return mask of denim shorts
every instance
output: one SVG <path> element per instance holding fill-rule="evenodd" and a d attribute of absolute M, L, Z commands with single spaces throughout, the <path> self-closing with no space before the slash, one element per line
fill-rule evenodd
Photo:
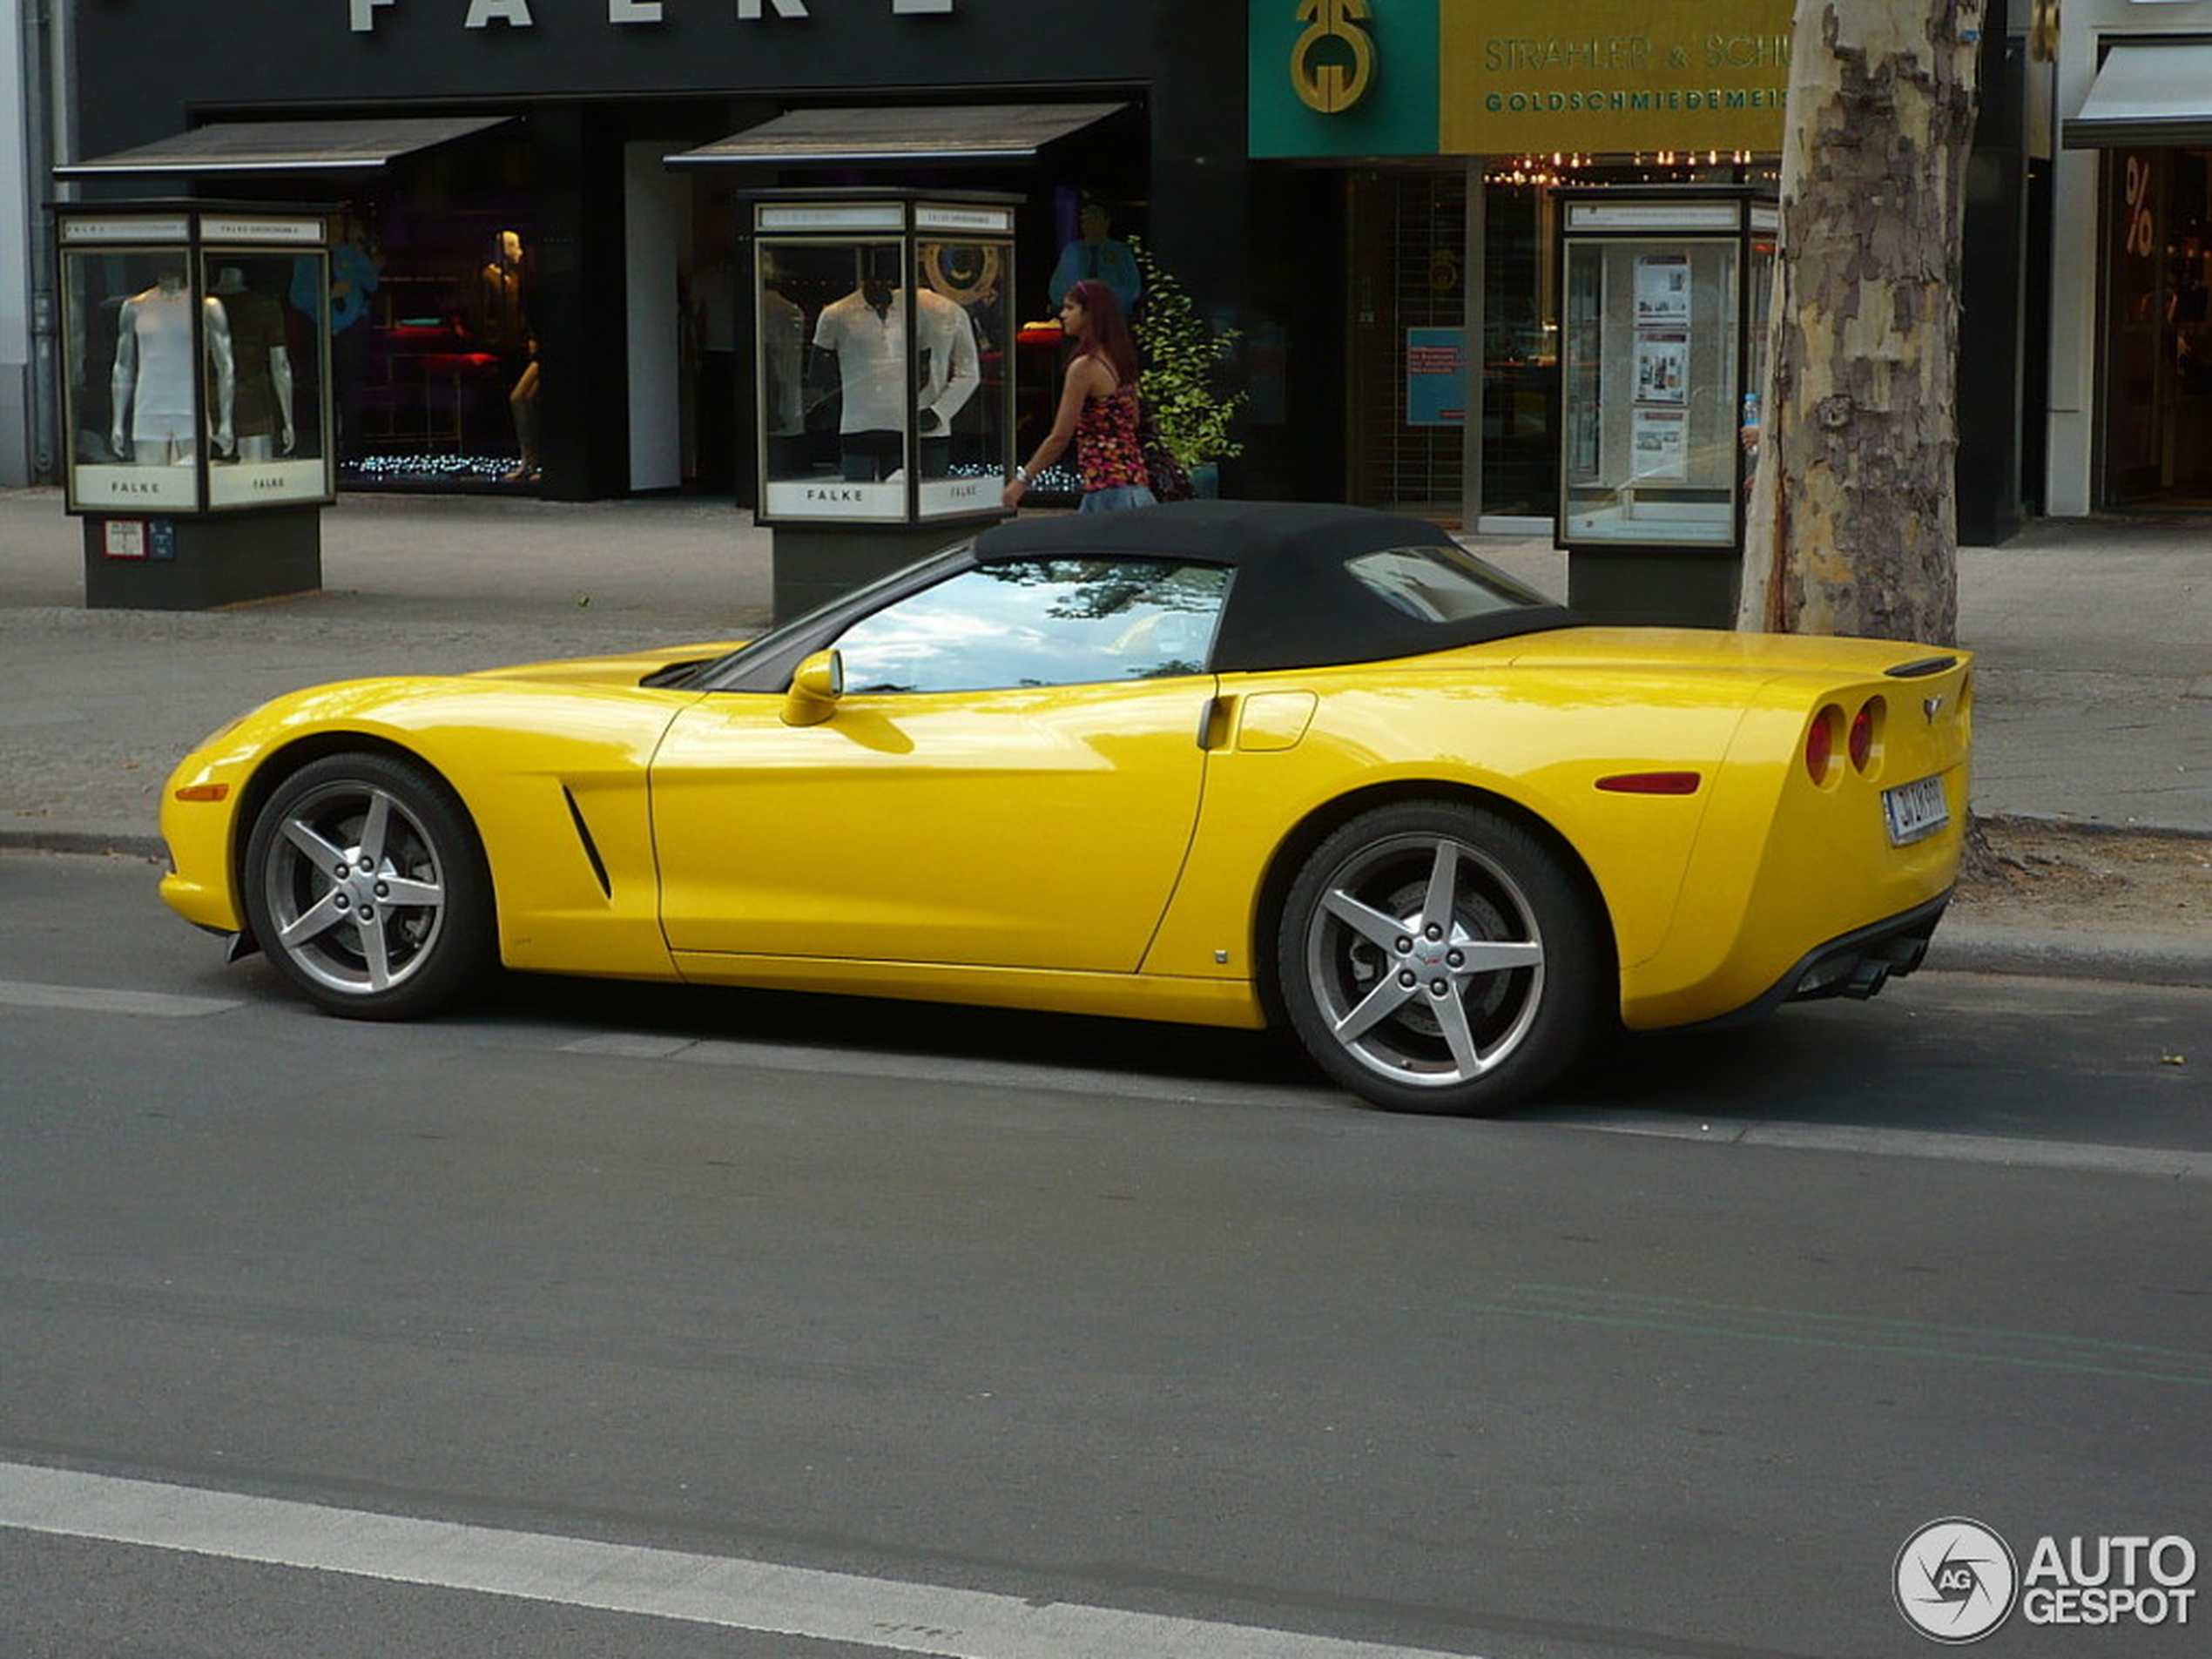
<path fill-rule="evenodd" d="M 1079 509 L 1084 512 L 1108 511 L 1147 507 L 1158 504 L 1156 496 L 1147 486 L 1112 486 L 1086 492 L 1082 496 Z"/>

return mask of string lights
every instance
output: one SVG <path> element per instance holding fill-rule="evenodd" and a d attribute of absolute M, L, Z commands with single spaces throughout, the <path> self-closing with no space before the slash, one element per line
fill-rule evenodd
<path fill-rule="evenodd" d="M 1618 156 L 1601 157 L 1581 152 L 1556 152 L 1494 158 L 1484 172 L 1486 185 L 1549 189 L 1585 181 L 1582 176 L 1595 169 L 1603 169 L 1606 183 L 1682 182 L 1688 172 L 1727 165 L 1741 171 L 1761 165 L 1763 158 L 1755 152 L 1710 150 L 1703 152 L 1668 150 L 1637 153 L 1625 159 Z M 1776 165 L 1771 158 L 1765 158 L 1761 175 L 1770 175 Z M 1625 171 L 1638 175 L 1632 179 L 1622 177 Z"/>

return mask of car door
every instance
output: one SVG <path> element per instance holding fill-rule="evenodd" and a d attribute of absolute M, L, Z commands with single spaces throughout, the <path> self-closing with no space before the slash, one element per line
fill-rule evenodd
<path fill-rule="evenodd" d="M 788 725 L 784 695 L 739 691 L 710 696 L 677 718 L 655 758 L 651 786 L 666 937 L 675 951 L 1123 972 L 1136 969 L 1177 881 L 1197 816 L 1205 760 L 1199 733 L 1216 688 L 1205 668 L 1229 575 L 1218 566 L 1095 558 L 1028 560 L 971 568 L 854 624 L 837 641 L 846 687 L 827 719 Z"/>

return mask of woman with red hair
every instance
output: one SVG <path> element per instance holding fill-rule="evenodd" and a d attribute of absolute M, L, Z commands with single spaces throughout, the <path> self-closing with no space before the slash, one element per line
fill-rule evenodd
<path fill-rule="evenodd" d="M 1010 510 L 1018 506 L 1032 477 L 1054 463 L 1072 443 L 1082 489 L 1082 511 L 1109 510 L 1156 504 L 1138 441 L 1138 372 L 1135 347 L 1117 300 L 1107 284 L 1091 278 L 1072 285 L 1062 304 L 1059 321 L 1075 344 L 1053 426 L 1026 465 L 1018 467 L 1002 493 L 1002 504 Z"/>

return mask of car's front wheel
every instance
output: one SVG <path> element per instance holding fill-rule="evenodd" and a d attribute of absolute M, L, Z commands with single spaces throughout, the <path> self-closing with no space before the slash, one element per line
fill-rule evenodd
<path fill-rule="evenodd" d="M 1395 804 L 1364 814 L 1338 828 L 1305 860 L 1289 893 L 1276 941 L 1278 982 L 1291 1025 L 1318 1066 L 1353 1092 L 1391 1110 L 1481 1116 L 1524 1099 L 1554 1081 L 1599 1032 L 1611 973 L 1601 918 L 1552 849 L 1520 825 L 1471 806 L 1441 801 Z"/>
<path fill-rule="evenodd" d="M 442 780 L 419 765 L 399 757 L 357 752 L 325 757 L 301 768 L 274 791 L 254 819 L 242 873 L 245 906 L 255 938 L 280 971 L 313 1001 L 334 1013 L 362 1019 L 412 1019 L 448 1008 L 475 990 L 496 962 L 493 894 L 478 839 L 462 806 Z"/>

